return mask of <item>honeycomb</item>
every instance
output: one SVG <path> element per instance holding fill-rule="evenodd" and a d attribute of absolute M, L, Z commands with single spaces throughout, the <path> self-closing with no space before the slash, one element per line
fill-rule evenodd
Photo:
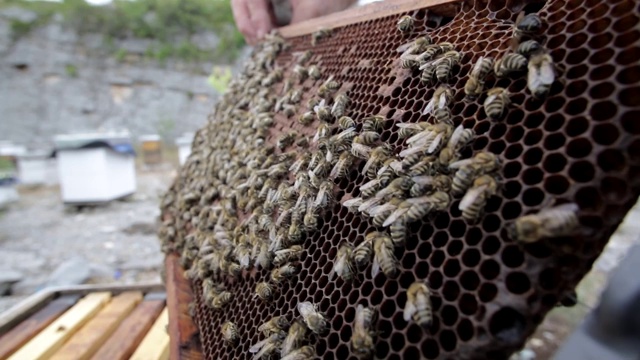
<path fill-rule="evenodd" d="M 335 200 L 320 216 L 318 230 L 303 239 L 299 273 L 289 282 L 282 282 L 270 304 L 254 297 L 256 283 L 269 280 L 270 271 L 253 267 L 237 276 L 220 279 L 235 298 L 223 311 L 214 311 L 204 303 L 201 279 L 191 282 L 196 299 L 195 317 L 207 359 L 245 359 L 253 357 L 248 348 L 264 338 L 256 329 L 273 316 L 295 317 L 298 302 L 313 301 L 331 322 L 328 334 L 307 339 L 321 359 L 356 359 L 349 348 L 357 304 L 377 308 L 375 359 L 503 359 L 522 346 L 549 310 L 572 291 L 591 266 L 640 193 L 640 68 L 636 54 L 640 53 L 640 4 L 636 1 L 463 1 L 455 17 L 442 16 L 435 9 L 424 9 L 373 19 L 334 29 L 331 36 L 311 46 L 311 34 L 287 39 L 288 45 L 275 60 L 289 78 L 298 51 L 313 50 L 310 63 L 318 64 L 324 77 L 320 80 L 305 79 L 301 104 L 306 104 L 329 75 L 333 75 L 352 100 L 346 111 L 359 125 L 364 117 L 380 114 L 387 118 L 379 140 L 395 145 L 396 153 L 405 145 L 396 132 L 396 123 L 426 121 L 421 112 L 436 88 L 420 82 L 420 71 L 400 68 L 397 47 L 422 34 L 429 34 L 436 43 L 450 41 L 463 56 L 448 83 L 456 93 L 450 108 L 455 124 L 474 129 L 477 137 L 462 155 L 467 158 L 481 150 L 497 154 L 502 160 L 502 191 L 488 201 L 484 215 L 475 226 L 464 222 L 458 209 L 460 198 L 453 199 L 449 211 L 437 213 L 409 225 L 406 247 L 394 250 L 400 264 L 400 275 L 392 280 L 381 274 L 373 278 L 367 268 L 354 283 L 329 277 L 339 245 L 345 240 L 353 244 L 362 242 L 366 233 L 375 228 L 368 217 L 350 212 L 340 203 L 359 194 L 359 187 L 368 181 L 362 173 L 364 161 L 356 161 L 346 177 L 336 182 Z M 510 45 L 514 20 L 520 11 L 537 12 L 545 22 L 544 41 L 560 71 L 546 99 L 537 101 L 528 93 L 526 76 L 486 80 L 485 89 L 501 86 L 511 91 L 513 103 L 503 121 L 488 120 L 480 100 L 465 102 L 463 88 L 473 64 L 481 55 L 499 58 Z M 201 176 L 224 176 L 205 172 L 207 145 L 216 141 L 220 105 L 205 128 L 197 134 L 191 158 L 173 185 L 162 206 L 166 226 L 161 232 L 167 251 L 182 251 L 194 228 L 186 220 L 196 215 L 187 207 L 177 205 L 198 183 L 201 199 L 212 183 Z M 585 230 L 575 235 L 520 245 L 509 238 L 505 226 L 520 216 L 536 212 L 555 201 L 574 202 L 580 207 L 579 219 Z M 415 281 L 428 280 L 435 319 L 428 330 L 402 318 L 407 288 Z M 293 118 L 278 113 L 265 143 L 274 144 L 282 133 L 292 129 L 312 137 L 318 122 L 307 128 L 294 120 L 307 108 L 301 105 Z M 240 339 L 237 345 L 225 344 L 219 328 L 227 320 L 238 325 Z M 395 30 L 398 17 L 412 14 L 416 25 L 409 36 Z M 282 93 L 281 81 L 272 86 L 273 93 Z"/>

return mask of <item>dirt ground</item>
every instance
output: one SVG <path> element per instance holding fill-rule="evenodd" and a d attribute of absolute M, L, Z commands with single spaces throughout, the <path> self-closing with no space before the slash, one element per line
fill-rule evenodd
<path fill-rule="evenodd" d="M 15 295 L 0 297 L 0 313 L 44 286 L 52 271 L 69 259 L 79 260 L 92 271 L 89 283 L 117 283 L 124 284 L 160 281 L 160 270 L 163 259 L 155 233 L 159 214 L 159 197 L 168 187 L 175 173 L 175 168 L 169 166 L 163 170 L 139 170 L 137 174 L 138 190 L 134 196 L 126 200 L 113 202 L 108 205 L 78 209 L 65 207 L 61 202 L 58 188 L 21 189 L 19 202 L 0 213 L 0 274 L 5 270 L 16 271 L 22 275 L 22 281 L 13 286 Z M 572 308 L 558 308 L 552 311 L 523 350 L 513 356 L 513 360 L 549 359 L 572 330 L 596 304 L 609 274 L 633 243 L 639 243 L 640 223 L 640 207 L 636 206 L 612 238 L 604 253 L 595 264 L 593 269 L 578 287 L 579 304 Z"/>

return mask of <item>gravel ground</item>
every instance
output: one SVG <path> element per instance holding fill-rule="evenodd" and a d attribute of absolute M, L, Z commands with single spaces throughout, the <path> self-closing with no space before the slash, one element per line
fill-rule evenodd
<path fill-rule="evenodd" d="M 137 171 L 138 190 L 132 197 L 100 206 L 77 208 L 64 206 L 61 201 L 58 186 L 34 189 L 20 189 L 20 200 L 0 214 L 0 274 L 9 270 L 20 273 L 22 280 L 12 287 L 13 296 L 0 297 L 0 313 L 26 296 L 43 287 L 51 280 L 51 273 L 63 263 L 73 264 L 74 273 L 90 273 L 90 278 L 84 283 L 112 283 L 127 284 L 145 282 L 159 282 L 163 257 L 155 234 L 159 213 L 159 197 L 169 186 L 176 171 L 169 169 L 152 171 Z"/>

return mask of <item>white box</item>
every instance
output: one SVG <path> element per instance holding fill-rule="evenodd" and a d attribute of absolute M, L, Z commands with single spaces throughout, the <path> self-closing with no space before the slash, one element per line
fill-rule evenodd
<path fill-rule="evenodd" d="M 176 144 L 178 148 L 178 153 L 180 166 L 184 164 L 191 153 L 191 148 L 194 136 L 194 134 L 185 134 L 176 140 Z"/>
<path fill-rule="evenodd" d="M 31 154 L 23 155 L 18 158 L 18 176 L 20 184 L 29 185 L 51 185 L 57 183 L 57 177 L 55 160 L 49 157 L 50 154 L 42 153 L 33 153 Z"/>
<path fill-rule="evenodd" d="M 69 204 L 88 204 L 106 202 L 133 194 L 136 189 L 135 157 L 132 153 L 116 151 L 115 148 L 123 145 L 130 148 L 127 135 L 108 135 L 87 134 L 75 136 L 59 136 L 55 137 L 59 179 L 63 202 Z M 86 144 L 94 144 L 92 147 Z"/>

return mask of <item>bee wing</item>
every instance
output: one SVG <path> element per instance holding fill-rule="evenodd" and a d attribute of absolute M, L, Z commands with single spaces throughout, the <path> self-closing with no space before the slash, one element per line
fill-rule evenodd
<path fill-rule="evenodd" d="M 419 67 L 419 70 L 423 70 L 428 67 L 437 65 L 441 62 L 448 59 L 446 57 L 442 57 L 434 60 L 428 61 L 423 64 Z"/>
<path fill-rule="evenodd" d="M 451 169 L 458 169 L 464 166 L 468 165 L 473 164 L 474 160 L 472 159 L 463 159 L 450 164 L 449 167 Z"/>
<path fill-rule="evenodd" d="M 297 308 L 300 314 L 303 318 L 306 318 L 311 315 L 315 312 L 315 308 L 313 304 L 311 302 L 305 301 L 306 302 L 301 302 L 297 304 Z"/>
<path fill-rule="evenodd" d="M 358 208 L 358 211 L 363 212 L 367 214 L 370 209 L 377 205 L 382 201 L 382 197 L 371 197 L 373 198 L 367 200 L 361 204 Z"/>
<path fill-rule="evenodd" d="M 440 144 L 441 141 L 443 141 L 444 135 L 443 133 L 439 133 L 435 138 L 430 144 L 429 148 L 427 149 L 427 153 L 432 153 L 437 149 Z"/>
<path fill-rule="evenodd" d="M 380 205 L 373 208 L 369 211 L 370 216 L 375 216 L 381 213 L 388 211 L 392 211 L 396 209 L 398 207 L 395 205 L 390 203 L 387 203 Z"/>
<path fill-rule="evenodd" d="M 349 137 L 350 135 L 355 133 L 356 128 L 354 127 L 350 127 L 337 134 L 336 136 L 336 140 L 340 140 L 346 137 Z"/>
<path fill-rule="evenodd" d="M 463 211 L 465 210 L 474 203 L 477 198 L 487 189 L 488 185 L 484 185 L 480 186 L 471 188 L 466 192 L 459 205 L 459 210 Z"/>
<path fill-rule="evenodd" d="M 396 160 L 392 162 L 391 162 L 389 166 L 391 167 L 396 174 L 400 174 L 404 172 L 403 166 L 401 161 Z"/>
<path fill-rule="evenodd" d="M 414 146 L 410 147 L 409 147 L 400 152 L 399 155 L 400 157 L 405 158 L 409 156 L 413 155 L 417 153 L 423 152 L 428 149 L 426 149 L 422 144 Z"/>
<path fill-rule="evenodd" d="M 482 69 L 482 65 L 484 57 L 482 55 L 476 62 L 474 65 L 473 69 L 471 71 L 471 76 L 476 76 Z"/>
<path fill-rule="evenodd" d="M 286 355 L 289 355 L 293 349 L 296 341 L 295 336 L 294 334 L 288 334 L 284 341 L 283 342 L 281 347 L 280 356 L 282 356 L 281 360 L 289 357 Z"/>
<path fill-rule="evenodd" d="M 403 55 L 408 54 L 410 49 L 411 50 L 412 50 L 415 43 L 415 39 L 413 40 L 411 40 L 411 41 L 401 45 L 395 50 L 398 52 L 403 53 Z"/>
<path fill-rule="evenodd" d="M 413 144 L 413 143 L 425 141 L 426 139 L 430 138 L 431 134 L 431 131 L 424 130 L 414 135 L 408 139 L 407 138 L 407 143 L 409 144 Z"/>
<path fill-rule="evenodd" d="M 329 175 L 329 176 L 331 179 L 335 179 L 337 177 L 338 173 L 343 166 L 344 162 L 343 160 L 338 160 L 332 169 Z"/>
<path fill-rule="evenodd" d="M 425 185 L 429 185 L 433 184 L 434 178 L 435 177 L 426 175 L 424 176 L 418 176 L 412 177 L 412 181 L 417 184 L 420 185 L 424 186 Z"/>
<path fill-rule="evenodd" d="M 409 209 L 409 207 L 406 207 L 402 208 L 398 208 L 387 218 L 383 224 L 383 227 L 387 227 L 389 226 L 402 217 Z"/>
<path fill-rule="evenodd" d="M 426 115 L 432 113 L 435 107 L 436 103 L 436 98 L 434 97 L 433 96 L 422 112 L 422 115 Z"/>
<path fill-rule="evenodd" d="M 540 74 L 539 74 L 541 82 L 546 85 L 550 85 L 554 82 L 555 78 L 555 72 L 553 66 L 550 62 L 543 62 L 542 66 L 540 68 Z"/>
<path fill-rule="evenodd" d="M 250 263 L 250 254 L 246 253 L 248 254 L 243 255 L 239 260 L 239 264 L 243 267 L 248 267 Z"/>
<path fill-rule="evenodd" d="M 370 180 L 370 181 L 364 184 L 360 187 L 360 192 L 365 191 L 370 188 L 377 186 L 380 184 L 380 180 L 378 179 L 373 179 L 375 180 Z"/>
<path fill-rule="evenodd" d="M 262 359 L 262 357 L 272 350 L 274 346 L 274 344 L 270 343 L 266 343 L 259 352 L 254 355 L 253 360 L 258 360 Z M 269 339 L 268 339 L 266 340 L 271 340 Z"/>
<path fill-rule="evenodd" d="M 559 205 L 551 208 L 547 208 L 542 210 L 538 213 L 538 217 L 545 219 L 553 217 L 557 217 L 559 214 L 576 213 L 579 209 L 578 205 L 574 203 L 564 203 L 566 204 Z"/>
<path fill-rule="evenodd" d="M 403 317 L 405 321 L 410 321 L 413 315 L 417 310 L 415 303 L 407 298 L 407 299 L 403 312 Z"/>
<path fill-rule="evenodd" d="M 356 154 L 363 157 L 367 157 L 369 156 L 371 151 L 372 151 L 371 147 L 362 144 L 356 143 L 352 143 L 352 151 Z"/>
<path fill-rule="evenodd" d="M 452 149 L 456 148 L 464 131 L 464 127 L 461 123 L 454 131 L 451 137 L 448 142 L 447 146 Z"/>
<path fill-rule="evenodd" d="M 354 324 L 355 330 L 356 333 L 364 331 L 364 330 L 363 326 L 365 322 L 364 315 L 364 308 L 362 304 L 358 304 L 357 309 L 356 307 L 356 312 Z"/>
<path fill-rule="evenodd" d="M 493 95 L 489 95 L 484 102 L 484 104 L 485 106 L 490 103 L 491 103 L 496 100 L 497 97 L 501 95 L 497 94 L 491 94 Z M 532 72 L 530 72 L 529 71 L 528 76 L 531 81 Z"/>
<path fill-rule="evenodd" d="M 257 353 L 258 352 L 265 347 L 265 346 L 270 340 L 270 338 L 266 338 L 258 342 L 252 346 L 249 350 L 249 352 L 253 353 Z M 265 325 L 267 324 L 263 324 L 261 327 Z M 260 331 L 260 327 L 258 330 Z M 259 359 L 259 357 L 255 356 Z"/>
<path fill-rule="evenodd" d="M 372 278 L 375 278 L 376 276 L 380 271 L 380 264 L 378 260 L 378 255 L 376 254 L 375 253 L 374 257 L 371 270 Z"/>
<path fill-rule="evenodd" d="M 362 173 L 366 173 L 369 168 L 379 160 L 374 156 L 370 156 L 363 168 Z"/>
<path fill-rule="evenodd" d="M 362 205 L 363 200 L 359 197 L 357 197 L 345 201 L 343 202 L 343 206 L 348 207 L 353 207 Z"/>

